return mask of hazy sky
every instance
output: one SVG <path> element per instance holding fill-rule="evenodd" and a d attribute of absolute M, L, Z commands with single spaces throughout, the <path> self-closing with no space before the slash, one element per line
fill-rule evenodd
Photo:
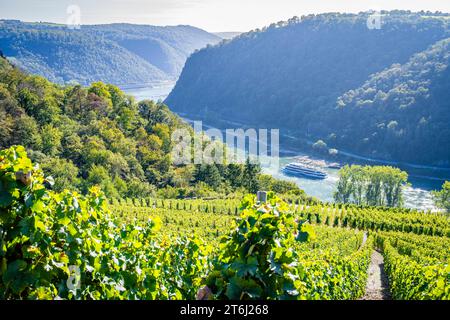
<path fill-rule="evenodd" d="M 81 11 L 81 24 L 96 24 L 116 22 L 125 22 L 158 25 L 170 25 L 187 24 L 199 27 L 212 32 L 221 31 L 246 31 L 264 26 L 282 20 L 286 20 L 296 15 L 300 16 L 304 14 L 327 12 L 356 12 L 369 10 L 392 9 L 408 9 L 414 11 L 424 10 L 450 12 L 450 0 L 444 0 L 0 0 L 0 18 L 18 19 L 26 21 L 42 21 L 64 23 L 68 20 L 67 7 L 71 5 L 78 5 Z"/>

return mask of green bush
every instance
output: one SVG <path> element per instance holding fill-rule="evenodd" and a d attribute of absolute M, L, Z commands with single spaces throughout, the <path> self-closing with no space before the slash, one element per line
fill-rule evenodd
<path fill-rule="evenodd" d="M 0 299 L 192 299 L 194 295 L 193 289 L 186 289 L 186 285 L 179 286 L 180 280 L 188 284 L 199 283 L 207 265 L 206 249 L 199 240 L 178 239 L 173 242 L 165 241 L 158 242 L 155 234 L 161 224 L 158 219 L 148 219 L 144 222 L 119 225 L 110 216 L 105 196 L 96 188 L 91 188 L 87 197 L 74 192 L 65 191 L 60 194 L 47 190 L 45 184 L 52 184 L 52 178 L 45 179 L 40 168 L 32 165 L 23 147 L 18 146 L 0 152 Z M 196 264 L 186 259 L 179 259 L 175 267 L 172 263 L 174 258 L 173 252 L 196 258 Z"/>

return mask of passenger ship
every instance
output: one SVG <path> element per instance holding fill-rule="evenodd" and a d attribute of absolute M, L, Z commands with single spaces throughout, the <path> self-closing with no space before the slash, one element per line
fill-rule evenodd
<path fill-rule="evenodd" d="M 291 163 L 284 167 L 282 171 L 287 175 L 291 176 L 300 177 L 305 177 L 311 179 L 318 179 L 316 180 L 328 178 L 327 177 L 327 173 L 319 169 L 309 166 L 304 165 L 304 164 L 297 163 L 293 162 L 295 163 Z"/>

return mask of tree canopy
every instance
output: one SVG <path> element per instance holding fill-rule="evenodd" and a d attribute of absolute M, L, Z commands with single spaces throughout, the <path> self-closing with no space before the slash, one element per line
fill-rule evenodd
<path fill-rule="evenodd" d="M 44 171 L 55 179 L 54 190 L 60 192 L 66 189 L 78 191 L 85 193 L 93 186 L 99 186 L 108 198 L 137 198 L 157 195 L 164 198 L 179 197 L 223 197 L 234 192 L 246 193 L 258 191 L 260 172 L 259 166 L 251 164 L 220 163 L 196 165 L 192 163 L 180 165 L 174 163 L 172 157 L 172 134 L 175 130 L 180 129 L 193 133 L 192 128 L 169 110 L 166 105 L 147 100 L 136 102 L 133 97 L 125 95 L 120 89 L 113 85 L 97 82 L 88 87 L 77 85 L 58 86 L 39 76 L 27 75 L 0 58 L 0 149 L 8 148 L 14 145 L 23 145 L 33 161 L 39 163 Z M 298 195 L 304 195 L 297 185 L 284 185 L 286 193 L 293 191 Z M 210 142 L 204 140 L 205 147 Z"/>
<path fill-rule="evenodd" d="M 400 207 L 403 205 L 403 198 L 402 189 L 406 186 L 408 177 L 407 173 L 397 168 L 386 166 L 362 166 L 356 165 L 348 166 L 348 165 L 339 170 L 339 179 L 334 197 L 336 202 L 345 203 L 354 203 L 358 205 Z"/>
<path fill-rule="evenodd" d="M 14 20 L 0 20 L 0 48 L 5 56 L 14 63 L 31 73 L 41 75 L 52 81 L 60 84 L 74 82 L 86 85 L 96 81 L 102 81 L 119 85 L 129 85 L 156 84 L 162 81 L 173 81 L 179 75 L 187 57 L 194 51 L 207 45 L 219 42 L 220 38 L 203 30 L 188 26 L 161 27 L 145 25 L 119 24 L 95 25 L 83 25 L 79 30 L 73 30 L 64 25 L 45 23 L 30 23 Z"/>
<path fill-rule="evenodd" d="M 322 140 L 328 148 L 340 150 L 378 159 L 444 166 L 450 166 L 449 143 L 450 139 L 448 106 L 449 78 L 448 57 L 449 15 L 439 13 L 399 11 L 382 11 L 382 29 L 369 29 L 366 22 L 371 13 L 347 14 L 332 13 L 305 16 L 243 34 L 229 41 L 198 51 L 189 58 L 177 84 L 165 102 L 174 111 L 188 114 L 216 126 L 226 128 L 226 120 L 257 128 L 281 128 L 284 134 L 297 138 L 281 142 L 293 148 L 299 143 L 312 145 L 316 141 Z M 321 143 L 313 150 L 327 154 Z"/>

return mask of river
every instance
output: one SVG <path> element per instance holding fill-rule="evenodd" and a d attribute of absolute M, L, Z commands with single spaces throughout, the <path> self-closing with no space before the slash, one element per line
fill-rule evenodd
<path fill-rule="evenodd" d="M 150 85 L 136 86 L 125 86 L 120 88 L 129 95 L 134 96 L 137 101 L 141 101 L 142 100 L 147 99 L 155 101 L 163 101 L 168 95 L 171 91 L 175 85 L 175 82 L 171 81 L 162 82 L 157 84 Z"/>
<path fill-rule="evenodd" d="M 281 168 L 285 165 L 294 160 L 294 157 L 288 156 L 280 157 L 280 168 L 263 168 L 263 172 L 271 175 L 277 178 L 294 182 L 309 195 L 316 197 L 322 201 L 331 202 L 333 199 L 333 194 L 338 178 L 338 169 L 323 169 L 328 172 L 328 177 L 324 180 L 312 180 L 304 178 L 288 177 L 282 173 Z M 409 182 L 410 186 L 406 187 L 404 191 L 405 207 L 423 210 L 428 210 L 435 211 L 438 209 L 434 205 L 431 193 L 431 190 L 439 189 L 442 184 L 441 180 L 425 176 L 410 176 Z M 173 88 L 176 82 L 167 82 L 152 87 L 148 86 L 122 88 L 126 93 L 133 96 L 139 101 L 145 99 L 150 99 L 156 101 L 165 99 Z M 298 151 L 295 157 L 309 155 Z"/>

